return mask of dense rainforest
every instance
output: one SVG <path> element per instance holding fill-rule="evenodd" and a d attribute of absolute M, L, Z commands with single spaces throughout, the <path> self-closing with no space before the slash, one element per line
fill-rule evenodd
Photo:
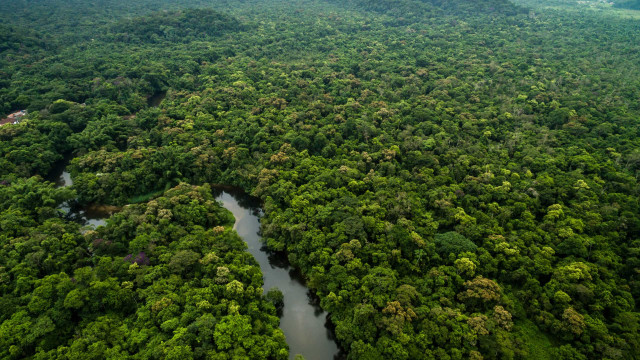
<path fill-rule="evenodd" d="M 278 319 L 282 295 L 276 290 L 264 293 L 262 272 L 233 227 L 233 216 L 214 199 L 210 184 L 236 185 L 262 202 L 261 234 L 269 250 L 283 254 L 298 269 L 328 315 L 338 345 L 349 359 L 637 359 L 640 355 L 640 55 L 640 25 L 634 2 L 499 0 L 247 0 L 239 2 L 219 0 L 21 0 L 0 2 L 0 119 L 23 108 L 28 114 L 16 124 L 0 125 L 0 359 L 292 359 Z M 117 205 L 123 208 L 98 228 L 85 226 L 62 209 L 69 203 Z M 57 188 L 51 179 L 57 168 L 66 163 L 74 186 Z"/>
<path fill-rule="evenodd" d="M 627 0 L 625 1 L 620 1 L 615 3 L 614 6 L 618 8 L 629 9 L 640 10 L 640 1 L 636 0 Z"/>

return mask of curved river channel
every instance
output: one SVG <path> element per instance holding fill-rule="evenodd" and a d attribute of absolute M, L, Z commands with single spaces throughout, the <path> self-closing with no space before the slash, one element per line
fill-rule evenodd
<path fill-rule="evenodd" d="M 301 274 L 290 266 L 285 255 L 269 252 L 261 241 L 260 230 L 260 217 L 262 213 L 259 201 L 241 191 L 225 187 L 224 189 L 214 187 L 212 190 L 217 200 L 221 202 L 225 208 L 232 212 L 235 218 L 234 229 L 248 245 L 248 250 L 258 262 L 263 274 L 265 292 L 272 288 L 277 287 L 285 297 L 279 326 L 283 331 L 290 349 L 290 359 L 294 359 L 297 354 L 303 355 L 306 360 L 336 360 L 346 358 L 339 349 L 334 339 L 334 334 L 327 319 L 327 314 L 319 307 L 317 298 L 309 291 Z M 104 224 L 116 208 L 96 206 L 81 208 L 64 205 L 61 208 L 72 217 L 86 225 L 96 227 Z M 68 172 L 62 166 L 58 171 L 55 183 L 59 186 L 72 186 L 72 181 Z"/>
<path fill-rule="evenodd" d="M 339 350 L 334 339 L 333 331 L 328 327 L 327 315 L 319 306 L 317 300 L 306 286 L 303 278 L 300 273 L 291 267 L 283 254 L 275 254 L 268 251 L 262 242 L 259 234 L 260 226 L 259 218 L 262 212 L 260 204 L 257 200 L 240 191 L 226 189 L 222 190 L 213 189 L 218 201 L 222 202 L 225 208 L 231 211 L 235 218 L 234 228 L 248 245 L 248 251 L 252 254 L 259 264 L 263 274 L 265 292 L 276 286 L 284 295 L 284 306 L 281 318 L 280 327 L 283 331 L 290 348 L 290 359 L 294 359 L 296 354 L 302 354 L 306 360 L 322 360 L 343 359 L 344 355 Z"/>

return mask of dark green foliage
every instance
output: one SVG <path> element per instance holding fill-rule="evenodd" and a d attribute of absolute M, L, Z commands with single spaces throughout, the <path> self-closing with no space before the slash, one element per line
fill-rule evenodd
<path fill-rule="evenodd" d="M 618 8 L 627 9 L 640 10 L 640 0 L 623 0 L 619 1 L 615 1 L 614 3 L 614 7 Z"/>
<path fill-rule="evenodd" d="M 109 40 L 132 43 L 187 42 L 222 36 L 227 33 L 241 30 L 242 26 L 238 20 L 228 15 L 219 13 L 209 9 L 188 9 L 179 11 L 166 11 L 154 13 L 146 16 L 120 22 L 112 27 L 108 36 Z"/>
<path fill-rule="evenodd" d="M 273 304 L 275 308 L 279 311 L 281 311 L 284 305 L 283 301 L 284 297 L 281 291 L 277 288 L 273 287 L 265 294 L 265 299 Z"/>
<path fill-rule="evenodd" d="M 30 30 L 8 26 L 0 24 L 0 53 L 3 57 L 8 55 L 3 53 L 8 50 L 14 54 L 27 54 L 47 48 L 48 42 L 43 35 Z"/>
<path fill-rule="evenodd" d="M 471 241 L 462 235 L 456 232 L 445 232 L 447 233 L 435 234 L 435 240 L 436 248 L 438 252 L 444 255 L 448 255 L 449 253 L 453 253 L 455 255 L 465 252 L 474 252 L 478 247 Z"/>
<path fill-rule="evenodd" d="M 379 13 L 384 13 L 393 16 L 402 18 L 401 22 L 395 23 L 407 22 L 424 21 L 425 16 L 434 15 L 476 15 L 480 14 L 493 15 L 515 15 L 526 10 L 515 5 L 511 2 L 506 0 L 479 0 L 475 1 L 455 0 L 386 0 L 378 1 L 356 0 L 348 0 L 346 1 L 340 1 L 339 4 L 358 8 Z"/>
<path fill-rule="evenodd" d="M 43 124 L 44 131 L 55 130 L 57 134 L 51 134 L 51 138 L 30 123 L 31 122 L 12 126 L 8 126 L 0 127 L 0 176 L 6 177 L 10 174 L 27 177 L 38 174 L 45 176 L 50 171 L 55 162 L 61 160 L 62 156 L 56 151 L 56 144 L 53 140 L 59 140 L 64 141 L 64 136 L 71 133 L 68 127 L 63 124 Z"/>

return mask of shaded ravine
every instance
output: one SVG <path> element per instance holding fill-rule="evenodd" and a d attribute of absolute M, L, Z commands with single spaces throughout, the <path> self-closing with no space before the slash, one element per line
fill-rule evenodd
<path fill-rule="evenodd" d="M 167 94 L 167 93 L 166 89 L 165 91 L 160 91 L 155 93 L 147 99 L 148 106 L 151 107 L 158 107 L 162 101 L 163 101 Z"/>
<path fill-rule="evenodd" d="M 231 211 L 235 218 L 234 230 L 244 239 L 248 246 L 248 251 L 252 254 L 259 264 L 263 275 L 265 292 L 274 287 L 278 288 L 284 295 L 284 304 L 280 324 L 290 348 L 290 359 L 294 359 L 297 354 L 303 355 L 306 360 L 321 360 L 344 359 L 345 357 L 336 344 L 334 335 L 327 321 L 327 313 L 320 308 L 317 300 L 306 286 L 302 275 L 290 266 L 285 256 L 269 252 L 262 242 L 259 234 L 260 226 L 259 218 L 262 212 L 258 201 L 242 192 L 226 188 L 222 190 L 213 190 L 217 200 L 221 202 L 225 208 Z"/>

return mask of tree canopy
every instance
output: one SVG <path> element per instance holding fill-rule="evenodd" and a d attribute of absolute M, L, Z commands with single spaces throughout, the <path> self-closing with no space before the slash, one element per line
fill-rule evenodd
<path fill-rule="evenodd" d="M 0 127 L 0 349 L 1 358 L 142 358 L 283 359 L 289 356 L 285 338 L 278 326 L 277 308 L 282 306 L 278 293 L 263 294 L 261 270 L 231 226 L 233 218 L 213 200 L 208 183 L 238 186 L 262 201 L 261 233 L 269 250 L 283 253 L 302 274 L 329 317 L 337 342 L 350 359 L 634 359 L 640 352 L 640 186 L 640 32 L 636 12 L 593 1 L 400 1 L 167 1 L 64 1 L 0 2 L 0 11 L 15 14 L 0 26 L 0 114 L 29 109 L 23 122 Z M 64 213 L 59 205 L 73 202 L 125 206 L 102 227 L 87 230 Z M 68 159 L 73 188 L 55 188 L 50 177 Z"/>

